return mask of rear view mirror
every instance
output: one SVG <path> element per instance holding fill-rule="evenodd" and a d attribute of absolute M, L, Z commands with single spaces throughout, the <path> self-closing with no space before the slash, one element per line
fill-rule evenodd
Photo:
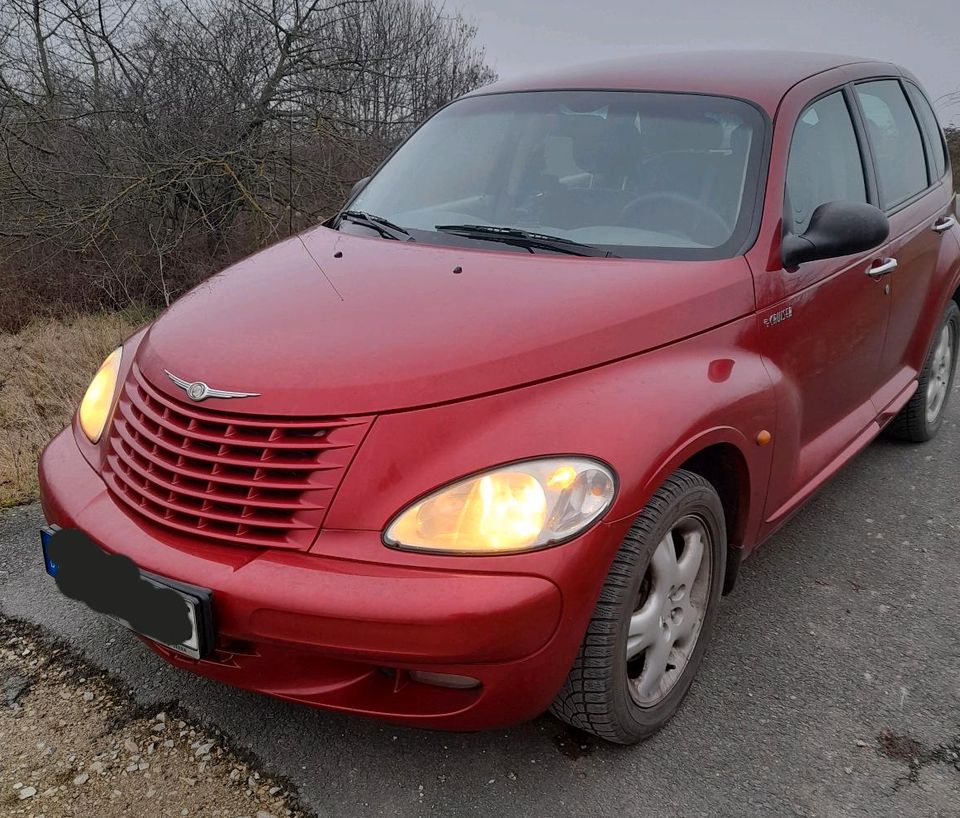
<path fill-rule="evenodd" d="M 790 233 L 785 235 L 782 242 L 782 260 L 785 268 L 794 268 L 807 261 L 845 256 L 868 250 L 883 243 L 889 235 L 889 223 L 885 214 L 876 207 L 870 204 L 844 201 L 835 201 L 820 205 L 813 213 L 806 231 L 800 236 Z"/>
<path fill-rule="evenodd" d="M 351 189 L 349 200 L 353 199 L 360 193 L 370 180 L 371 176 L 366 176 L 355 182 Z"/>

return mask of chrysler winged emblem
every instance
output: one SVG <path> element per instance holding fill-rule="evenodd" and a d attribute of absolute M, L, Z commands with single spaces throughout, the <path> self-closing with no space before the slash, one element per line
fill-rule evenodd
<path fill-rule="evenodd" d="M 223 390 L 211 388 L 203 381 L 189 382 L 173 374 L 167 370 L 163 371 L 173 383 L 185 391 L 188 397 L 195 402 L 199 402 L 209 398 L 243 398 L 260 396 L 260 393 Z"/>

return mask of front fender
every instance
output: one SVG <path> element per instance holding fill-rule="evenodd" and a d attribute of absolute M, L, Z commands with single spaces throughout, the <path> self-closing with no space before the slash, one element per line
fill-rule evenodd
<path fill-rule="evenodd" d="M 753 441 L 761 430 L 775 430 L 775 404 L 769 376 L 757 352 L 756 317 L 750 315 L 710 331 L 661 348 L 589 370 L 489 396 L 432 407 L 383 415 L 377 418 L 351 466 L 326 518 L 325 529 L 358 529 L 382 531 L 391 518 L 414 499 L 463 476 L 516 460 L 556 454 L 581 454 L 597 457 L 612 465 L 619 477 L 619 491 L 604 521 L 615 534 L 643 508 L 666 477 L 692 455 L 719 442 L 734 445 L 749 469 L 746 539 L 757 529 L 770 469 L 772 447 L 760 447 Z M 543 564 L 545 553 L 564 551 L 563 546 L 536 554 L 454 558 L 467 570 L 526 570 Z M 449 567 L 451 557 L 393 552 L 390 559 Z M 619 543 L 618 539 L 602 558 L 610 561 Z M 323 549 L 321 534 L 313 550 Z"/>

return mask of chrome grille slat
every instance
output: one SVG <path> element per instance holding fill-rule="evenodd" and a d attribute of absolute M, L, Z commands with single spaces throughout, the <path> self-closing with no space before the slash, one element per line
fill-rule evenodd
<path fill-rule="evenodd" d="M 218 412 L 219 420 L 213 422 L 226 424 L 231 423 L 244 427 L 273 430 L 280 429 L 291 431 L 301 429 L 332 428 L 340 429 L 355 426 L 367 427 L 370 423 L 371 417 L 357 417 L 337 419 L 324 418 L 306 419 L 293 417 L 280 419 L 257 416 L 245 416 L 234 413 Z M 195 405 L 187 405 L 163 394 L 146 379 L 135 364 L 131 372 L 132 377 L 143 392 L 166 409 L 172 410 L 178 415 L 208 422 L 210 418 L 205 410 Z"/>
<path fill-rule="evenodd" d="M 184 505 L 180 508 L 173 508 L 171 499 L 161 499 L 151 490 L 153 486 L 149 483 L 140 484 L 130 478 L 130 474 L 124 474 L 122 470 L 115 473 L 132 492 L 141 494 L 148 500 L 161 507 L 166 508 L 173 514 L 180 512 L 189 514 L 207 520 L 226 523 L 241 524 L 260 528 L 291 529 L 303 530 L 312 528 L 306 524 L 291 524 L 287 521 L 257 518 L 254 511 L 244 513 L 249 507 L 241 506 L 241 514 L 229 514 L 218 512 L 205 508 L 207 501 L 201 501 L 200 507 Z"/>
<path fill-rule="evenodd" d="M 182 476 L 208 480 L 213 476 L 217 476 L 217 482 L 233 485 L 249 486 L 250 482 L 246 477 L 232 476 L 232 472 L 225 471 L 222 465 L 213 461 L 201 460 L 191 463 L 189 458 L 178 454 L 175 464 L 163 459 L 158 448 L 152 445 L 148 452 L 140 443 L 132 441 L 128 431 L 124 428 L 115 425 L 116 439 L 149 462 L 170 470 Z M 267 488 L 287 489 L 305 491 L 312 487 L 303 481 L 290 480 L 264 479 L 268 472 L 256 468 L 255 485 Z M 312 488 L 325 489 L 330 487 L 319 483 Z M 207 469 L 199 471 L 195 469 Z"/>
<path fill-rule="evenodd" d="M 289 433 L 281 437 L 262 437 L 258 439 L 242 436 L 238 430 L 243 427 L 235 423 L 228 424 L 225 436 L 219 437 L 199 431 L 202 423 L 192 419 L 187 427 L 176 426 L 172 423 L 168 424 L 176 433 L 192 440 L 240 447 L 302 450 L 341 448 L 319 439 L 311 440 L 305 436 Z M 160 427 L 171 420 L 158 415 L 145 402 L 141 402 L 137 395 L 133 393 L 131 397 L 136 410 Z"/>
<path fill-rule="evenodd" d="M 223 487 L 217 487 L 206 480 L 206 490 L 191 488 L 183 481 L 177 483 L 167 478 L 158 476 L 157 470 L 150 472 L 132 460 L 120 461 L 114 453 L 109 456 L 123 469 L 131 470 L 156 488 L 168 492 L 168 501 L 180 494 L 203 500 L 212 498 L 221 503 L 243 506 L 250 505 L 249 500 L 253 499 L 252 489 L 243 489 L 236 494 L 223 491 Z M 257 507 L 295 511 L 300 510 L 323 510 L 323 505 L 306 503 L 302 498 L 284 500 L 273 497 L 258 498 Z M 112 462 L 113 471 L 117 471 L 117 466 Z M 297 492 L 298 496 L 304 492 Z"/>
<path fill-rule="evenodd" d="M 135 362 L 123 386 L 108 438 L 104 477 L 110 491 L 132 511 L 158 526 L 219 541 L 261 547 L 308 548 L 320 526 L 345 471 L 373 418 L 289 418 L 229 413 L 183 403 L 163 394 L 147 380 Z"/>
<path fill-rule="evenodd" d="M 168 441 L 142 427 L 135 431 L 152 445 L 177 455 L 193 459 L 241 467 L 257 467 L 288 470 L 311 469 L 315 466 L 323 468 L 315 458 L 316 452 L 310 452 L 304 459 L 284 461 L 275 458 L 268 450 L 263 450 L 256 458 L 242 458 L 231 456 L 222 444 L 215 452 L 209 449 L 196 448 L 196 442 L 185 438 L 186 445 L 179 445 L 172 441 Z M 114 419 L 136 423 L 127 415 L 128 407 L 119 407 L 121 414 L 125 417 Z M 330 448 L 345 448 L 344 445 Z"/>

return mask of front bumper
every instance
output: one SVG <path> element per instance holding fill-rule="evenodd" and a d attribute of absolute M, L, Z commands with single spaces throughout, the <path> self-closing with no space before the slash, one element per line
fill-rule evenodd
<path fill-rule="evenodd" d="M 41 499 L 48 522 L 83 530 L 105 550 L 127 555 L 148 572 L 213 590 L 215 650 L 203 660 L 193 660 L 146 640 L 154 650 L 175 665 L 233 685 L 313 705 L 446 729 L 479 729 L 516 723 L 544 712 L 562 684 L 581 641 L 612 552 L 623 533 L 600 524 L 573 543 L 525 557 L 524 572 L 504 573 L 489 561 L 490 570 L 463 570 L 458 559 L 424 558 L 423 565 L 412 564 L 408 554 L 399 565 L 391 551 L 379 546 L 379 531 L 323 531 L 323 554 L 213 544 L 188 537 L 177 539 L 132 516 L 114 502 L 100 478 L 82 456 L 69 428 L 50 443 L 40 462 Z M 481 684 L 465 690 L 412 681 L 408 671 L 424 671 L 476 678 Z"/>

